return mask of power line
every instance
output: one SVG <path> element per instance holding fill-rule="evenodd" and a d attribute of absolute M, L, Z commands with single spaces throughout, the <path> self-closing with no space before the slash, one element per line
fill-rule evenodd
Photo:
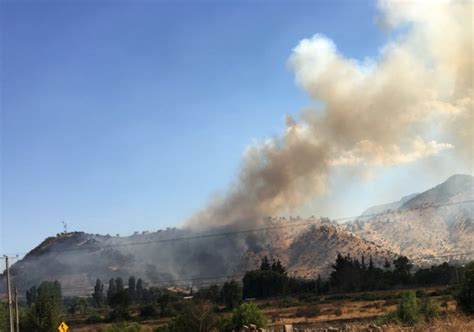
<path fill-rule="evenodd" d="M 243 277 L 246 271 L 235 274 L 225 275 L 216 275 L 212 276 L 188 278 L 157 280 L 147 280 L 146 283 L 152 285 L 159 285 L 171 287 L 173 286 L 177 287 L 182 286 L 198 286 L 218 284 L 225 281 L 221 279 L 231 280 Z M 453 253 L 446 255 L 430 255 L 422 256 L 412 259 L 408 259 L 411 261 L 432 258 L 443 258 L 460 256 L 474 254 L 474 251 L 466 251 L 468 252 Z M 92 287 L 79 286 L 77 287 L 70 286 L 68 287 L 61 287 L 62 290 L 71 291 L 87 291 L 92 292 L 94 288 Z M 295 274 L 299 272 L 313 271 L 317 268 L 315 266 L 310 268 L 306 268 L 290 270 L 286 271 L 290 274 Z M 332 272 L 326 272 L 324 273 L 317 273 L 323 278 L 329 278 Z"/>
<path fill-rule="evenodd" d="M 110 244 L 100 247 L 99 250 L 120 247 L 143 245 L 155 243 L 172 243 L 182 241 L 205 239 L 215 237 L 220 237 L 231 236 L 239 234 L 245 234 L 276 229 L 298 227 L 311 225 L 315 224 L 315 221 L 304 221 L 306 222 L 292 223 L 284 225 L 278 225 L 242 230 L 229 231 L 225 232 L 203 233 L 189 236 L 173 237 L 175 238 L 157 239 L 145 241 Z M 472 200 L 465 200 L 457 202 L 438 204 L 432 204 L 417 206 L 407 210 L 412 210 L 434 208 L 438 208 L 446 206 L 461 205 L 461 204 L 474 203 L 474 199 Z M 356 220 L 362 218 L 364 219 L 387 214 L 389 212 L 385 211 L 384 212 L 365 215 L 363 216 L 359 215 L 357 216 L 329 219 L 333 221 L 341 221 Z M 81 247 L 77 247 L 73 248 L 64 248 L 59 252 L 81 251 L 85 249 Z M 29 253 L 19 253 L 17 254 L 25 255 Z M 94 248 L 86 248 L 90 250 Z"/>

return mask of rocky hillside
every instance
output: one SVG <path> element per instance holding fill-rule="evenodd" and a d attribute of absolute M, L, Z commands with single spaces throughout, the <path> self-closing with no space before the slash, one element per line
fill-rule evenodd
<path fill-rule="evenodd" d="M 376 243 L 391 251 L 412 257 L 432 255 L 436 257 L 427 261 L 447 259 L 444 257 L 437 257 L 449 255 L 453 253 L 467 253 L 463 255 L 457 256 L 452 259 L 467 259 L 473 257 L 474 245 L 474 178 L 469 175 L 454 175 L 441 184 L 420 194 L 412 195 L 409 199 L 401 200 L 399 205 L 395 210 L 393 205 L 378 215 L 371 217 L 363 215 L 357 221 L 346 224 L 346 229 L 369 241 Z"/>
<path fill-rule="evenodd" d="M 338 252 L 345 254 L 373 256 L 374 262 L 382 264 L 384 257 L 393 258 L 394 254 L 377 245 L 362 239 L 326 219 L 269 218 L 258 232 L 252 232 L 217 229 L 207 232 L 225 234 L 217 236 L 208 236 L 181 229 L 169 229 L 165 231 L 138 234 L 128 237 L 118 237 L 95 235 L 78 232 L 63 234 L 47 239 L 18 262 L 12 266 L 11 272 L 15 283 L 22 290 L 43 280 L 60 280 L 66 293 L 71 294 L 87 293 L 97 277 L 105 281 L 112 277 L 127 278 L 132 275 L 143 278 L 147 282 L 162 285 L 170 284 L 169 280 L 199 278 L 199 281 L 212 281 L 219 276 L 243 274 L 247 270 L 257 268 L 262 257 L 266 255 L 273 259 L 280 259 L 292 275 L 305 276 L 327 275 Z M 192 284 L 192 281 L 183 280 L 181 284 Z"/>
<path fill-rule="evenodd" d="M 455 204 L 459 202 L 473 199 L 473 177 L 460 175 L 452 177 L 442 184 L 420 194 L 409 196 L 395 203 L 370 209 L 357 221 L 341 225 L 327 219 L 271 218 L 255 226 L 259 231 L 218 228 L 209 229 L 204 234 L 185 229 L 168 229 L 163 231 L 138 233 L 127 237 L 88 234 L 80 232 L 68 233 L 49 238 L 12 266 L 11 272 L 14 283 L 21 291 L 43 280 L 60 280 L 66 294 L 88 294 L 97 277 L 105 281 L 112 277 L 127 278 L 132 275 L 142 278 L 149 283 L 163 286 L 170 284 L 169 280 L 180 279 L 182 284 L 196 283 L 192 279 L 199 278 L 199 282 L 222 280 L 219 276 L 240 275 L 247 270 L 257 268 L 263 256 L 281 260 L 288 268 L 290 275 L 305 277 L 318 275 L 327 276 L 338 253 L 359 256 L 372 257 L 376 264 L 382 264 L 386 256 L 390 259 L 401 253 L 411 258 L 423 255 L 441 256 L 455 252 L 472 252 L 474 243 L 473 204 Z M 474 257 L 466 254 L 465 259 Z M 378 211 L 376 216 L 368 216 Z"/>

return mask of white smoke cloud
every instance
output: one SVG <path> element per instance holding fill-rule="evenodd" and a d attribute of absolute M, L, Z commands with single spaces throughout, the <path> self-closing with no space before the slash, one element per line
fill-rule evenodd
<path fill-rule="evenodd" d="M 191 226 L 230 225 L 238 226 L 256 223 L 266 216 L 296 208 L 315 196 L 325 193 L 327 180 L 333 167 L 347 167 L 363 165 L 367 168 L 394 165 L 411 162 L 435 155 L 448 148 L 473 165 L 473 102 L 472 1 L 391 1 L 381 0 L 378 4 L 384 25 L 390 28 L 406 25 L 405 32 L 383 46 L 377 59 L 366 59 L 360 61 L 346 57 L 338 51 L 335 43 L 324 35 L 318 34 L 298 42 L 289 59 L 290 68 L 294 71 L 296 82 L 315 100 L 323 105 L 320 109 L 303 111 L 298 121 L 288 117 L 285 131 L 281 138 L 269 140 L 247 149 L 239 177 L 228 192 L 191 218 L 187 224 Z"/>

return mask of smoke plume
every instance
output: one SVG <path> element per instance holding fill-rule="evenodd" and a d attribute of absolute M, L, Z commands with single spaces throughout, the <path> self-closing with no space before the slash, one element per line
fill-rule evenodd
<path fill-rule="evenodd" d="M 188 220 L 187 225 L 192 228 L 219 225 L 230 225 L 236 228 L 244 228 L 254 225 L 267 216 L 297 208 L 310 199 L 325 192 L 327 180 L 334 168 L 343 166 L 349 170 L 393 165 L 412 162 L 450 149 L 473 166 L 473 37 L 472 20 L 473 6 L 471 1 L 382 1 L 377 2 L 380 13 L 379 23 L 394 33 L 392 39 L 381 48 L 377 58 L 360 61 L 346 57 L 339 52 L 334 42 L 320 33 L 300 41 L 293 50 L 288 62 L 297 82 L 320 106 L 302 112 L 299 119 L 287 118 L 285 132 L 279 137 L 248 148 L 238 177 L 226 194 L 215 200 Z"/>

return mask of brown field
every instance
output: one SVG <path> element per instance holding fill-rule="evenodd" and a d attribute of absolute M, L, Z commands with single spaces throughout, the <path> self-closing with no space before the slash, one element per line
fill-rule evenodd
<path fill-rule="evenodd" d="M 431 322 L 422 322 L 412 327 L 407 327 L 396 325 L 386 325 L 378 326 L 374 325 L 377 318 L 396 309 L 398 300 L 389 296 L 396 295 L 397 291 L 365 293 L 364 295 L 374 296 L 375 298 L 382 297 L 386 299 L 359 300 L 361 294 L 351 294 L 350 298 L 332 298 L 331 296 L 318 298 L 314 301 L 302 301 L 295 298 L 290 298 L 261 300 L 255 302 L 261 309 L 268 319 L 267 332 L 284 332 L 284 325 L 293 325 L 293 332 L 302 331 L 308 332 L 313 331 L 344 331 L 348 332 L 357 331 L 447 331 L 474 332 L 474 318 L 461 315 L 456 311 L 456 303 L 451 296 L 431 296 L 431 299 L 438 303 L 442 309 L 440 318 Z M 73 316 L 70 321 L 71 331 L 85 332 L 94 331 L 111 326 L 113 324 L 84 324 L 85 316 Z M 131 323 L 138 327 L 140 331 L 148 332 L 159 326 L 167 323 L 171 319 L 163 319 L 142 321 L 138 323 Z M 428 289 L 426 291 L 431 292 L 435 289 Z"/>

